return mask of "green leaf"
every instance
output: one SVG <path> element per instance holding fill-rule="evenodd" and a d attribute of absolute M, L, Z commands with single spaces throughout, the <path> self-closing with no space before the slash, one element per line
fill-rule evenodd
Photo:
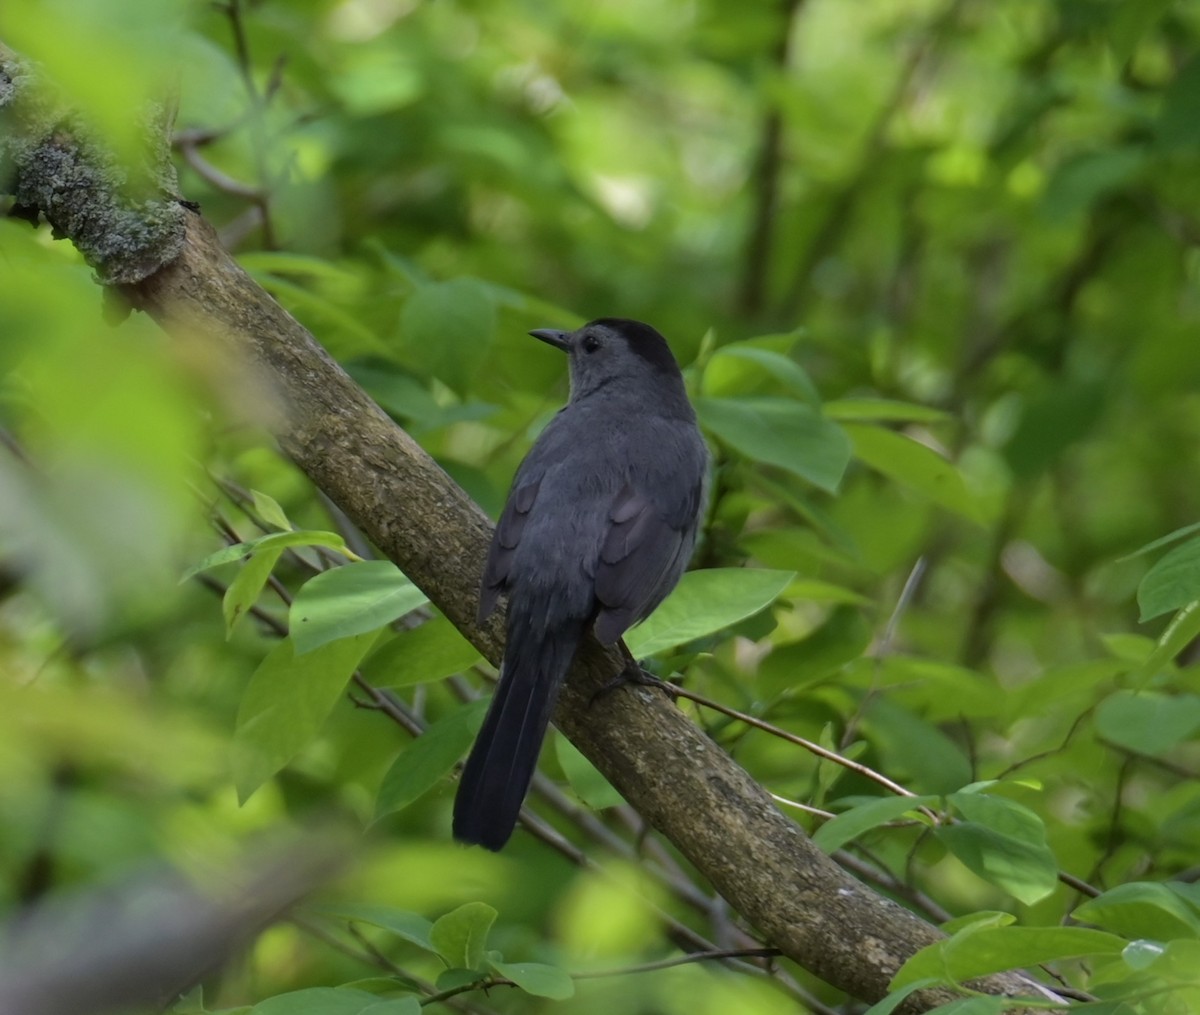
<path fill-rule="evenodd" d="M 353 922 L 366 923 L 385 930 L 428 951 L 436 951 L 431 938 L 432 922 L 419 914 L 387 906 L 365 905 L 345 905 L 320 910 L 323 915 Z"/>
<path fill-rule="evenodd" d="M 1129 943 L 1122 952 L 1122 959 L 1133 970 L 1140 971 L 1148 968 L 1163 957 L 1166 951 L 1166 946 L 1161 942 L 1143 939 L 1139 939 Z"/>
<path fill-rule="evenodd" d="M 983 523 L 983 511 L 977 499 L 970 493 L 955 466 L 933 450 L 905 436 L 884 428 L 862 424 L 845 424 L 844 429 L 852 441 L 855 455 L 866 465 L 933 502 L 971 521 Z"/>
<path fill-rule="evenodd" d="M 1045 841 L 1045 830 L 1040 818 L 1031 811 L 1004 797 L 959 791 L 947 798 L 968 820 L 936 829 L 935 834 L 954 855 L 976 874 L 1027 904 L 1033 904 L 1052 892 L 1057 884 L 1057 861 Z"/>
<path fill-rule="evenodd" d="M 360 1015 L 419 1015 L 423 1011 L 420 1001 L 415 997 L 410 996 L 380 1001 L 363 1009 Z"/>
<path fill-rule="evenodd" d="M 266 494 L 256 490 L 251 490 L 255 510 L 264 521 L 283 531 L 292 531 L 292 525 L 282 508 L 275 499 Z"/>
<path fill-rule="evenodd" d="M 1151 692 L 1118 691 L 1101 702 L 1096 713 L 1096 732 L 1110 742 L 1150 756 L 1163 754 L 1191 737 L 1200 729 L 1200 696 L 1190 694 L 1168 695 Z"/>
<path fill-rule="evenodd" d="M 947 793 L 959 789 L 971 778 L 970 762 L 959 746 L 935 725 L 888 697 L 878 695 L 866 705 L 865 715 L 871 740 L 876 744 L 886 763 L 882 768 L 909 788 L 934 793 Z"/>
<path fill-rule="evenodd" d="M 757 613 L 772 603 L 795 576 L 794 572 L 742 568 L 703 569 L 686 573 L 673 591 L 646 621 L 626 634 L 625 641 L 634 655 L 645 656 L 680 645 L 720 630 Z"/>
<path fill-rule="evenodd" d="M 309 579 L 297 593 L 290 610 L 290 630 L 298 654 L 304 654 L 332 641 L 378 629 L 428 602 L 427 597 L 389 561 L 359 561 L 326 570 Z"/>
<path fill-rule="evenodd" d="M 978 929 L 985 927 L 1010 926 L 1016 922 L 1016 918 L 1012 913 L 993 910 L 981 910 L 950 919 L 942 923 L 941 928 L 948 936 L 971 927 Z"/>
<path fill-rule="evenodd" d="M 823 408 L 824 414 L 830 419 L 842 422 L 912 422 L 932 424 L 950 421 L 954 418 L 945 411 L 914 403 L 878 398 L 850 398 L 826 402 Z"/>
<path fill-rule="evenodd" d="M 838 671 L 848 663 L 859 658 L 871 642 L 874 632 L 859 608 L 842 606 L 833 610 L 825 621 L 803 639 L 775 646 L 758 666 L 756 681 L 766 694 L 775 694 L 810 685 Z M 793 588 L 790 584 L 787 592 L 790 596 Z"/>
<path fill-rule="evenodd" d="M 979 1015 L 1001 1015 L 1009 1006 L 1009 1002 L 1004 998 L 988 996 L 977 996 L 957 999 L 930 1009 L 928 1015 Z"/>
<path fill-rule="evenodd" d="M 281 994 L 258 1003 L 250 1011 L 250 1015 L 361 1015 L 367 1007 L 380 1003 L 377 996 L 363 991 L 342 987 L 317 987 Z"/>
<path fill-rule="evenodd" d="M 1200 988 L 1200 941 L 1189 938 L 1170 941 L 1161 946 L 1159 958 L 1151 963 L 1154 973 L 1166 979 Z M 1144 947 L 1143 957 L 1158 942 L 1141 942 Z M 1196 991 L 1191 991 L 1188 996 L 1192 997 L 1191 1010 L 1195 1010 Z M 1128 948 L 1123 956 L 1128 964 Z"/>
<path fill-rule="evenodd" d="M 299 546 L 323 546 L 331 548 L 345 555 L 349 553 L 342 537 L 334 533 L 320 530 L 293 530 L 287 532 L 271 533 L 258 538 L 224 547 L 208 556 L 185 572 L 180 581 L 185 581 L 199 573 L 237 560 L 263 550 Z"/>
<path fill-rule="evenodd" d="M 460 394 L 465 394 L 475 372 L 485 358 L 495 332 L 495 308 L 486 288 L 474 279 L 460 278 L 421 285 L 408 299 L 401 314 L 400 326 L 406 358 L 424 374 L 438 379 Z"/>
<path fill-rule="evenodd" d="M 1097 924 L 1127 939 L 1143 938 L 1162 941 L 1178 938 L 1200 938 L 1200 919 L 1195 908 L 1165 885 L 1155 882 L 1131 882 L 1119 886 L 1083 903 L 1074 913 L 1078 920 Z"/>
<path fill-rule="evenodd" d="M 698 398 L 693 401 L 703 426 L 748 459 L 783 468 L 830 492 L 837 489 L 850 457 L 850 444 L 841 428 L 812 407 L 793 400 L 761 397 L 739 398 Z"/>
<path fill-rule="evenodd" d="M 382 646 L 365 663 L 364 672 L 376 686 L 397 687 L 433 681 L 467 670 L 482 659 L 479 651 L 464 638 L 446 617 L 436 615 L 418 627 L 402 632 Z"/>
<path fill-rule="evenodd" d="M 1177 529 L 1140 547 L 1136 550 L 1116 559 L 1117 564 L 1154 551 L 1179 540 L 1200 530 L 1200 521 Z"/>
<path fill-rule="evenodd" d="M 228 545 L 206 556 L 199 562 L 186 570 L 179 581 L 184 582 L 198 574 L 245 558 L 252 552 L 254 542 L 241 542 Z"/>
<path fill-rule="evenodd" d="M 227 588 L 222 603 L 227 638 L 231 636 L 236 623 L 256 602 L 283 550 L 279 548 L 270 547 L 256 551 L 239 571 Z"/>
<path fill-rule="evenodd" d="M 481 902 L 469 902 L 440 918 L 434 923 L 431 933 L 431 938 L 438 953 L 451 969 L 466 969 L 476 971 L 483 969 L 484 952 L 488 935 L 498 913 L 493 907 Z"/>
<path fill-rule="evenodd" d="M 814 844 L 830 855 L 845 844 L 868 831 L 888 822 L 907 816 L 923 823 L 928 821 L 917 813 L 917 808 L 935 803 L 939 799 L 932 795 L 916 797 L 903 797 L 895 796 L 878 798 L 855 806 L 823 824 L 812 837 Z"/>
<path fill-rule="evenodd" d="M 489 974 L 481 970 L 454 967 L 443 970 L 438 976 L 435 982 L 435 986 L 438 991 L 460 990 L 462 988 L 481 983 L 487 979 Z"/>
<path fill-rule="evenodd" d="M 291 639 L 284 639 L 269 652 L 252 676 L 240 703 L 233 740 L 233 770 L 240 803 L 244 803 L 264 781 L 284 766 L 317 732 L 344 689 L 352 673 L 377 636 L 372 632 L 327 644 L 302 656 L 296 656 Z"/>
<path fill-rule="evenodd" d="M 1162 614 L 1182 608 L 1200 599 L 1200 538 L 1191 539 L 1170 551 L 1148 571 L 1139 584 L 1137 597 L 1141 612 L 1140 620 L 1144 622 Z"/>
<path fill-rule="evenodd" d="M 931 978 L 911 983 L 900 989 L 891 992 L 885 997 L 865 1011 L 863 1015 L 891 1015 L 912 993 L 930 986 L 936 985 L 941 981 Z"/>
<path fill-rule="evenodd" d="M 1097 955 L 1119 955 L 1126 943 L 1122 938 L 1105 932 L 1079 927 L 969 926 L 953 936 L 923 948 L 905 962 L 892 981 L 891 987 L 895 989 L 919 980 L 935 978 L 955 984 L 988 974 L 1066 959 Z"/>
<path fill-rule="evenodd" d="M 706 395 L 719 397 L 743 393 L 754 387 L 746 382 L 763 375 L 775 380 L 806 403 L 815 407 L 820 405 L 819 393 L 803 368 L 795 361 L 780 352 L 743 343 L 736 343 L 719 348 L 705 366 L 702 388 Z"/>
<path fill-rule="evenodd" d="M 573 996 L 575 992 L 574 983 L 569 975 L 560 968 L 544 964 L 528 962 L 520 963 L 505 963 L 492 960 L 489 964 L 500 975 L 513 982 L 528 994 L 558 1000 L 564 1000 Z"/>
<path fill-rule="evenodd" d="M 363 1009 L 360 1015 L 420 1015 L 422 1008 L 419 1000 L 415 997 L 406 997 L 379 1001 Z"/>
<path fill-rule="evenodd" d="M 830 603 L 840 605 L 867 606 L 872 603 L 869 598 L 845 586 L 810 578 L 798 578 L 787 586 L 784 593 L 788 599 Z"/>
<path fill-rule="evenodd" d="M 469 747 L 481 724 L 489 702 L 485 697 L 461 706 L 430 726 L 399 755 L 385 774 L 377 797 L 374 820 L 378 820 L 411 804 L 446 776 Z"/>
<path fill-rule="evenodd" d="M 1200 602 L 1193 602 L 1179 611 L 1173 618 L 1155 644 L 1152 650 L 1141 663 L 1136 674 L 1139 686 L 1143 686 L 1162 671 L 1200 635 Z"/>
<path fill-rule="evenodd" d="M 597 811 L 624 803 L 623 798 L 591 762 L 563 735 L 557 733 L 554 737 L 556 757 L 574 793 L 590 808 Z"/>

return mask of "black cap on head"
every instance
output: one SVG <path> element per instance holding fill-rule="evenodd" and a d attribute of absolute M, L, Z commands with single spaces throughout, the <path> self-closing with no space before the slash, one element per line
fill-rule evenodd
<path fill-rule="evenodd" d="M 615 318 L 603 318 L 592 321 L 586 327 L 594 325 L 604 327 L 622 336 L 625 340 L 629 348 L 657 369 L 669 372 L 677 372 L 679 367 L 664 337 L 652 326 L 635 320 Z"/>

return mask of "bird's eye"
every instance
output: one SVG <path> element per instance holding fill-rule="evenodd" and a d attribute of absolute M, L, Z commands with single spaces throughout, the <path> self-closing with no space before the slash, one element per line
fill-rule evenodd
<path fill-rule="evenodd" d="M 592 353 L 599 349 L 601 345 L 600 339 L 590 334 L 584 337 L 582 344 L 584 351 L 588 353 Z"/>

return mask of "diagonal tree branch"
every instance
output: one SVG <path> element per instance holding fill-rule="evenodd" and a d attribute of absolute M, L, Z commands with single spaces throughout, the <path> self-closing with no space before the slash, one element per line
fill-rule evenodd
<path fill-rule="evenodd" d="M 35 205 L 56 229 L 83 249 L 102 280 L 120 282 L 123 295 L 171 332 L 220 344 L 272 398 L 271 430 L 282 449 L 430 598 L 486 657 L 497 662 L 502 649 L 501 621 L 475 626 L 476 591 L 490 529 L 482 510 L 352 380 L 318 343 L 223 250 L 212 227 L 174 195 L 174 181 L 161 178 L 156 199 L 126 190 L 127 173 L 112 173 L 112 161 L 81 127 L 69 132 L 27 112 L 37 107 L 40 84 L 31 68 L 0 47 L 0 187 Z M 890 978 L 910 954 L 942 937 L 937 929 L 850 876 L 814 846 L 801 829 L 781 812 L 764 789 L 656 690 L 632 685 L 591 704 L 594 693 L 620 672 L 622 660 L 593 642 L 585 645 L 556 711 L 556 724 L 637 810 L 662 832 L 769 943 L 829 983 L 865 1001 L 885 996 Z M 973 985 L 991 994 L 1054 997 L 1028 978 L 1004 973 Z M 902 1011 L 924 1011 L 957 995 L 940 989 L 913 994 Z M 165 151 L 166 131 L 159 125 L 153 150 Z M 81 192 L 69 184 L 82 175 L 93 183 Z"/>

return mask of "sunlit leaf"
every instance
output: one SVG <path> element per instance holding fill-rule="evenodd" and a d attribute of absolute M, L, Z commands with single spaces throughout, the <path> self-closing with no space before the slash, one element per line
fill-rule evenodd
<path fill-rule="evenodd" d="M 736 343 L 719 348 L 713 355 L 704 369 L 703 388 L 706 395 L 720 397 L 752 391 L 754 386 L 750 381 L 767 377 L 811 406 L 820 406 L 820 397 L 815 386 L 802 367 L 794 360 L 778 352 L 745 343 Z"/>
<path fill-rule="evenodd" d="M 376 801 L 375 818 L 380 818 L 404 808 L 420 797 L 448 774 L 470 745 L 481 723 L 489 701 L 483 698 L 462 706 L 429 727 L 400 754 L 384 776 Z"/>
<path fill-rule="evenodd" d="M 440 956 L 452 968 L 475 970 L 482 969 L 486 944 L 490 930 L 498 914 L 494 908 L 482 902 L 469 902 L 438 919 L 431 930 L 431 939 Z"/>
<path fill-rule="evenodd" d="M 365 672 L 377 686 L 398 687 L 438 680 L 468 669 L 481 660 L 480 652 L 464 638 L 447 618 L 438 614 L 417 627 L 401 632 L 372 655 L 365 664 Z"/>
<path fill-rule="evenodd" d="M 378 629 L 428 602 L 427 597 L 389 561 L 359 561 L 326 570 L 309 579 L 299 590 L 291 606 L 289 627 L 298 654 L 304 654 L 331 641 Z"/>
<path fill-rule="evenodd" d="M 939 505 L 974 522 L 983 522 L 983 514 L 979 501 L 967 488 L 961 475 L 953 464 L 931 449 L 903 435 L 884 428 L 859 424 L 845 424 L 846 431 L 852 441 L 855 455 L 868 466 Z"/>
<path fill-rule="evenodd" d="M 346 554 L 346 547 L 343 538 L 335 533 L 316 530 L 295 530 L 286 532 L 272 533 L 247 541 L 226 546 L 210 554 L 186 571 L 181 580 L 186 580 L 201 572 L 235 561 L 261 551 L 308 546 L 324 546 Z"/>
<path fill-rule="evenodd" d="M 1144 622 L 1162 614 L 1181 608 L 1200 599 L 1200 538 L 1193 538 L 1173 549 L 1161 558 L 1143 577 L 1138 588 L 1138 601 L 1141 612 L 1140 619 Z"/>
<path fill-rule="evenodd" d="M 251 491 L 255 510 L 263 520 L 281 530 L 290 531 L 292 526 L 283 509 L 274 498 L 260 491 Z"/>
<path fill-rule="evenodd" d="M 880 797 L 860 804 L 839 814 L 819 827 L 812 837 L 815 844 L 827 853 L 832 853 L 850 841 L 870 830 L 910 814 L 917 822 L 926 820 L 916 816 L 917 808 L 935 803 L 938 798 L 934 796 L 908 797 Z"/>
<path fill-rule="evenodd" d="M 362 1010 L 359 1015 L 420 1015 L 423 1009 L 419 1000 L 415 997 L 408 997 L 380 1000 Z"/>
<path fill-rule="evenodd" d="M 328 643 L 304 655 L 296 655 L 291 639 L 284 639 L 270 651 L 251 677 L 241 700 L 233 740 L 233 772 L 240 801 L 245 801 L 263 782 L 286 764 L 317 732 L 344 689 L 352 672 L 377 636 L 376 631 Z"/>
<path fill-rule="evenodd" d="M 1169 695 L 1153 692 L 1118 691 L 1101 702 L 1096 713 L 1097 732 L 1108 741 L 1142 754 L 1156 756 L 1165 753 L 1191 737 L 1200 729 L 1200 696 L 1188 694 Z"/>
<path fill-rule="evenodd" d="M 1129 882 L 1109 890 L 1096 898 L 1086 900 L 1074 913 L 1079 920 L 1096 924 L 1128 939 L 1145 938 L 1164 941 L 1179 937 L 1200 938 L 1200 912 L 1167 886 L 1156 882 Z"/>
<path fill-rule="evenodd" d="M 1189 604 L 1179 611 L 1169 624 L 1151 650 L 1141 661 L 1137 672 L 1138 686 L 1142 686 L 1155 677 L 1189 646 L 1200 634 L 1200 600 Z"/>
<path fill-rule="evenodd" d="M 574 983 L 568 973 L 558 967 L 533 962 L 513 963 L 506 963 L 493 960 L 488 964 L 499 974 L 515 983 L 528 994 L 558 1000 L 564 1000 L 573 996 L 575 992 Z"/>
<path fill-rule="evenodd" d="M 432 922 L 420 914 L 385 906 L 369 905 L 342 905 L 321 910 L 325 914 L 349 921 L 369 924 L 386 930 L 428 951 L 435 951 L 431 938 Z"/>
<path fill-rule="evenodd" d="M 778 597 L 794 576 L 794 572 L 741 568 L 724 568 L 687 572 L 673 591 L 645 622 L 626 633 L 625 642 L 636 655 L 646 656 L 716 632 L 764 609 Z"/>
<path fill-rule="evenodd" d="M 1200 530 L 1200 521 L 1179 528 L 1140 547 L 1136 550 L 1117 559 L 1117 562 L 1123 562 L 1154 551 L 1179 540 Z"/>
<path fill-rule="evenodd" d="M 959 746 L 932 722 L 886 696 L 879 696 L 869 702 L 865 713 L 871 738 L 885 761 L 884 770 L 912 791 L 949 793 L 965 785 L 971 778 L 971 764 Z"/>
<path fill-rule="evenodd" d="M 1045 829 L 1040 819 L 1033 812 L 1006 798 L 978 793 L 959 792 L 948 798 L 967 820 L 937 828 L 935 833 L 957 858 L 976 874 L 1006 891 L 1021 902 L 1033 904 L 1052 892 L 1057 885 L 1058 863 L 1045 841 Z"/>
<path fill-rule="evenodd" d="M 250 1011 L 250 1015 L 361 1015 L 368 1007 L 378 1004 L 380 1000 L 377 996 L 364 991 L 343 987 L 316 987 L 278 995 L 258 1003 Z"/>
<path fill-rule="evenodd" d="M 873 631 L 859 608 L 851 606 L 840 606 L 831 611 L 827 619 L 803 639 L 775 646 L 758 666 L 757 681 L 766 693 L 778 693 L 802 687 L 826 677 L 861 656 L 871 642 Z"/>
<path fill-rule="evenodd" d="M 275 565 L 283 551 L 281 547 L 267 547 L 252 554 L 229 585 L 223 598 L 223 609 L 226 625 L 227 636 L 231 635 L 236 622 L 254 606 Z"/>
<path fill-rule="evenodd" d="M 1122 938 L 1105 932 L 1081 927 L 1033 927 L 1027 926 L 983 927 L 971 926 L 943 941 L 927 946 L 908 959 L 891 983 L 894 989 L 918 980 L 935 977 L 959 984 L 992 973 L 1073 958 L 1103 955 L 1119 955 L 1126 943 Z"/>
<path fill-rule="evenodd" d="M 837 488 L 849 459 L 851 448 L 844 432 L 837 424 L 827 419 L 816 409 L 799 401 L 762 397 L 700 398 L 693 400 L 702 425 L 750 460 L 780 467 L 798 475 L 824 490 L 832 491 Z"/>

